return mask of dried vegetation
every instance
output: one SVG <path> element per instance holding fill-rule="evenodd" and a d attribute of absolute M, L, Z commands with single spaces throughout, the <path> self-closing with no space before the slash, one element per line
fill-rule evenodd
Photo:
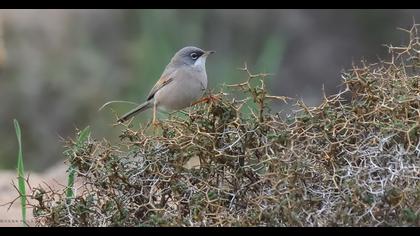
<path fill-rule="evenodd" d="M 388 46 L 391 60 L 372 64 L 364 62 L 342 74 L 343 82 L 342 91 L 332 96 L 326 96 L 317 107 L 308 107 L 302 101 L 268 95 L 265 85 L 267 74 L 252 74 L 245 68 L 246 82 L 226 86 L 222 92 L 213 95 L 216 99 L 192 107 L 183 115 L 179 113 L 163 120 L 157 132 L 150 132 L 151 127 L 133 129 L 131 125 L 124 126 L 118 144 L 90 137 L 77 152 L 69 152 L 69 162 L 77 168 L 77 177 L 85 183 L 76 190 L 76 197 L 70 200 L 66 199 L 66 189 L 54 190 L 41 186 L 34 188 L 29 198 L 37 199 L 33 209 L 39 226 L 420 226 L 420 220 L 420 55 L 419 25 L 414 25 L 412 29 L 406 31 L 410 40 L 405 47 Z M 295 111 L 287 116 L 271 112 L 269 108 L 273 100 L 296 102 Z M 244 94 L 246 98 L 240 100 L 228 94 L 235 91 Z M 69 148 L 77 142 L 69 141 Z"/>

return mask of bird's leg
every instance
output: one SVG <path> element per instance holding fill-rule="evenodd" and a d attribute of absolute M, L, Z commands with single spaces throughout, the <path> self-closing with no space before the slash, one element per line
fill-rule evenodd
<path fill-rule="evenodd" d="M 156 128 L 159 124 L 159 122 L 156 117 L 156 103 L 154 103 L 153 106 L 153 116 L 152 125 Z"/>

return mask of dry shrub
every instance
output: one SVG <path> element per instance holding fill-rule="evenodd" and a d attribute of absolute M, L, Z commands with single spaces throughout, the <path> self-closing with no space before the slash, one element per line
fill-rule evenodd
<path fill-rule="evenodd" d="M 405 47 L 388 46 L 391 60 L 369 65 L 365 62 L 343 74 L 343 91 L 331 96 L 325 96 L 321 104 L 315 107 L 309 107 L 297 100 L 294 113 L 284 117 L 269 110 L 270 101 L 287 99 L 268 95 L 264 82 L 266 74 L 253 75 L 245 68 L 248 79 L 243 83 L 229 86 L 224 90 L 243 91 L 247 98 L 239 100 L 220 91 L 211 102 L 196 105 L 183 115 L 178 113 L 162 121 L 159 132 L 150 133 L 150 127 L 135 129 L 128 125 L 123 128 L 120 143 L 89 139 L 77 153 L 69 157 L 70 163 L 77 167 L 77 174 L 85 183 L 76 192 L 76 197 L 70 201 L 66 200 L 65 189 L 58 191 L 39 186 L 31 196 L 39 202 L 34 207 L 37 224 L 41 226 L 295 226 L 419 226 L 420 196 L 420 91 L 419 87 L 420 51 L 418 25 L 407 31 L 410 39 Z"/>

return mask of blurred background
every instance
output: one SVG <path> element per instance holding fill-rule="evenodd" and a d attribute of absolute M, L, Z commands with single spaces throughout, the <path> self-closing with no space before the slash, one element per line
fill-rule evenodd
<path fill-rule="evenodd" d="M 407 40 L 406 34 L 398 31 L 397 27 L 410 28 L 415 17 L 420 21 L 420 10 L 82 10 L 0 10 L 0 170 L 16 168 L 17 143 L 12 120 L 17 118 L 21 125 L 26 170 L 39 171 L 64 160 L 63 147 L 60 137 L 74 137 L 75 129 L 91 126 L 94 137 L 116 140 L 121 127 L 111 127 L 116 117 L 108 108 L 98 113 L 99 106 L 110 100 L 126 100 L 141 103 L 175 52 L 184 46 L 193 45 L 218 52 L 207 60 L 207 70 L 210 88 L 219 89 L 223 83 L 234 83 L 245 79 L 245 74 L 237 69 L 246 62 L 252 72 L 268 72 L 276 74 L 267 81 L 271 94 L 303 98 L 309 105 L 315 105 L 321 100 L 323 84 L 328 95 L 336 92 L 341 81 L 340 72 L 351 67 L 352 62 L 358 63 L 363 58 L 371 62 L 386 56 L 387 51 L 383 44 L 400 45 Z M 130 104 L 114 104 L 110 106 L 120 115 L 132 108 Z M 151 118 L 151 112 L 137 116 L 136 121 L 145 121 Z M 273 109 L 282 110 L 282 104 L 277 104 Z"/>

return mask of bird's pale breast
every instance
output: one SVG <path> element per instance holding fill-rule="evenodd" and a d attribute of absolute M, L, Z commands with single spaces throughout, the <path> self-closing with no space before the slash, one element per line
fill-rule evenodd
<path fill-rule="evenodd" d="M 181 69 L 174 74 L 174 80 L 158 91 L 156 92 L 155 97 L 158 107 L 167 110 L 179 110 L 189 106 L 194 102 L 201 98 L 204 93 L 207 86 L 207 76 L 205 70 L 199 71 L 187 70 Z"/>

